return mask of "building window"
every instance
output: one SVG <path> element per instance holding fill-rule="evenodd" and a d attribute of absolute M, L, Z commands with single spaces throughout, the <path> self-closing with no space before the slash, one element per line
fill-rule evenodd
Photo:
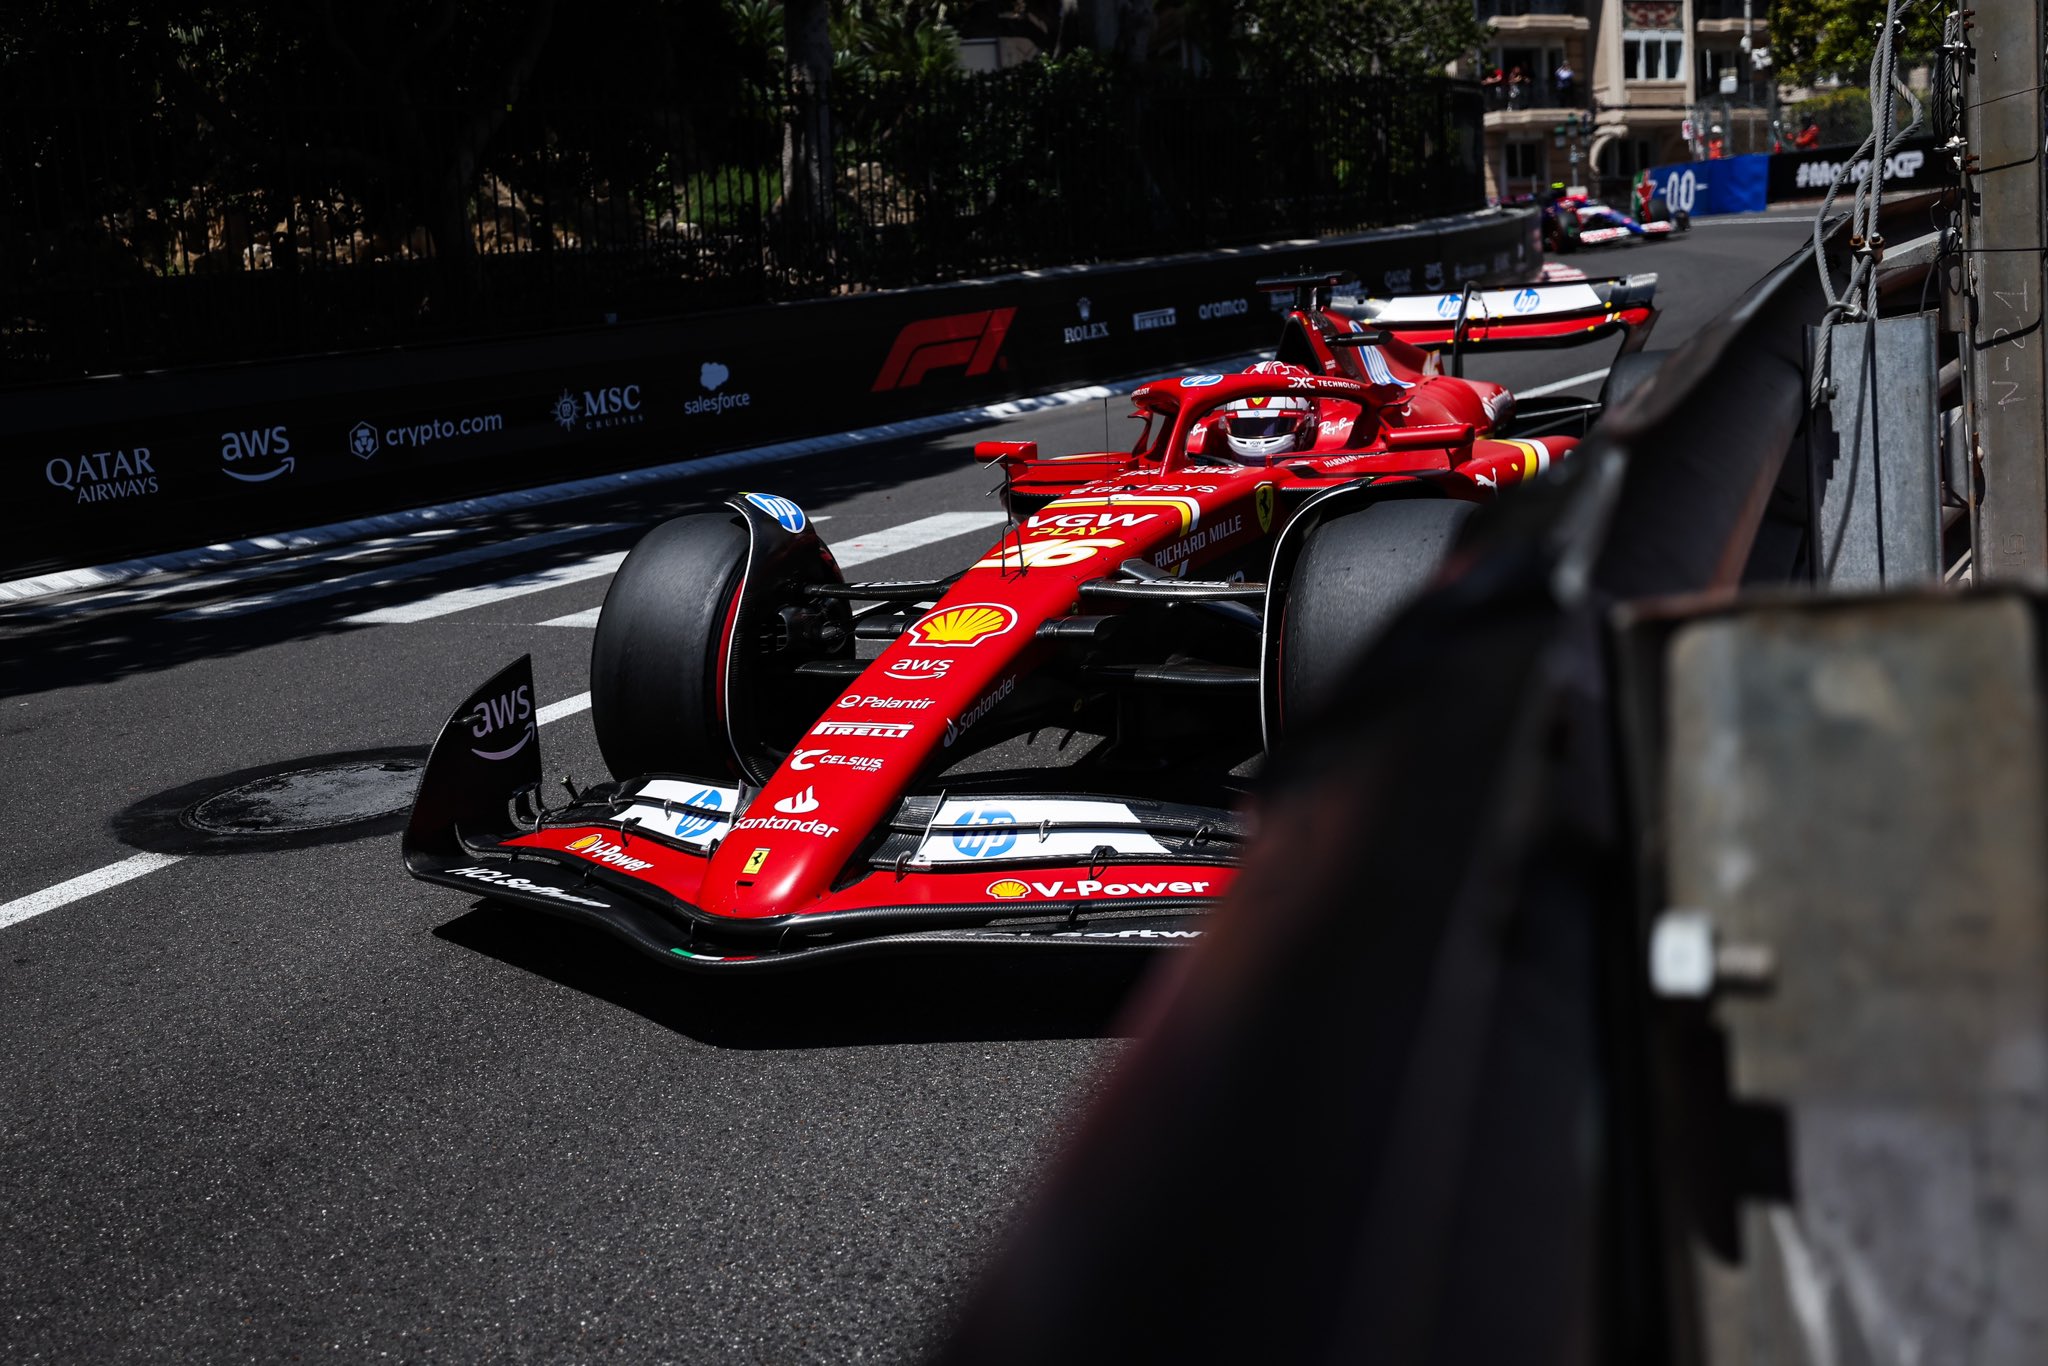
<path fill-rule="evenodd" d="M 1533 142 L 1507 142 L 1505 146 L 1505 164 L 1506 174 L 1509 179 L 1535 179 L 1543 174 L 1541 145 Z"/>
<path fill-rule="evenodd" d="M 1723 81 L 1731 75 L 1738 90 L 1747 90 L 1754 78 L 1754 67 L 1747 54 L 1739 50 L 1703 48 L 1700 53 L 1700 94 L 1707 95 L 1719 92 Z"/>
<path fill-rule="evenodd" d="M 1623 30 L 1624 79 L 1632 81 L 1679 81 L 1685 79 L 1684 35 L 1680 30 Z"/>

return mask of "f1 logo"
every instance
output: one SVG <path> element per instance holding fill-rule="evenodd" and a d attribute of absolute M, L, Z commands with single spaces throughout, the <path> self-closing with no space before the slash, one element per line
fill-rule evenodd
<path fill-rule="evenodd" d="M 918 321 L 905 326 L 898 335 L 871 389 L 873 393 L 918 386 L 930 370 L 964 364 L 967 377 L 985 374 L 993 367 L 1016 310 L 1005 308 Z"/>

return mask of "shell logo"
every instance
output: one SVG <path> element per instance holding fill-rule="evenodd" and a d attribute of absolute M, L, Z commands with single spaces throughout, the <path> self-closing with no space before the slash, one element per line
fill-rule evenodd
<path fill-rule="evenodd" d="M 603 842 L 602 837 L 596 834 L 590 834 L 575 840 L 566 847 L 567 851 L 579 852 L 595 848 Z"/>
<path fill-rule="evenodd" d="M 1017 879 L 1002 879 L 992 883 L 985 890 L 989 896 L 1000 899 L 1018 899 L 1028 894 L 1029 888 L 1025 882 Z"/>
<path fill-rule="evenodd" d="M 906 634 L 913 644 L 942 647 L 964 647 L 976 645 L 985 639 L 1006 633 L 1017 624 L 1017 613 L 1003 604 L 973 603 L 935 610 L 911 626 Z"/>

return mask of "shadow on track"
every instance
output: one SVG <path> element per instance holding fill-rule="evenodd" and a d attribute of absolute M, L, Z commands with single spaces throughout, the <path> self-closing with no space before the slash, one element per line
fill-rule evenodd
<path fill-rule="evenodd" d="M 795 457 L 746 470 L 684 474 L 669 482 L 448 522 L 446 530 L 479 534 L 442 542 L 396 541 L 389 549 L 340 566 L 286 551 L 262 561 L 137 581 L 111 591 L 171 589 L 166 597 L 96 606 L 97 593 L 82 594 L 75 614 L 54 603 L 0 604 L 0 697 L 22 697 L 225 657 L 282 643 L 365 629 L 345 619 L 358 613 L 577 562 L 604 552 L 628 550 L 650 526 L 683 513 L 715 509 L 731 489 L 773 487 L 808 506 L 901 486 L 940 470 L 964 466 L 961 456 L 991 420 L 970 429 L 902 439 L 865 450 L 858 461 Z M 208 619 L 173 619 L 169 614 L 211 603 L 325 582 L 336 574 L 402 568 L 407 562 L 492 542 L 512 543 L 572 525 L 617 522 L 619 529 L 440 570 L 410 574 L 278 608 Z M 175 591 L 182 578 L 218 578 L 229 581 L 187 593 Z"/>
<path fill-rule="evenodd" d="M 1139 954 L 1095 957 L 1050 953 L 1029 958 L 949 958 L 939 955 L 880 958 L 773 973 L 717 977 L 669 968 L 633 952 L 605 934 L 561 921 L 541 911 L 481 901 L 470 912 L 433 930 L 436 937 L 618 1006 L 702 1043 L 735 1050 L 802 1049 L 865 1045 L 1106 1037 L 1117 1033 L 1122 1006 L 1154 959 Z"/>

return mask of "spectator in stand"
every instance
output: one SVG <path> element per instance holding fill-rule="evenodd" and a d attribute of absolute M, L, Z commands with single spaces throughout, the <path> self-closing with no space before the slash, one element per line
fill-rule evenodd
<path fill-rule="evenodd" d="M 1725 155 L 1725 143 L 1722 126 L 1718 124 L 1713 124 L 1710 131 L 1707 154 L 1708 159 L 1722 159 Z"/>
<path fill-rule="evenodd" d="M 1495 66 L 1482 79 L 1481 84 L 1489 107 L 1498 107 L 1501 102 L 1506 82 L 1504 73 L 1500 67 Z"/>
<path fill-rule="evenodd" d="M 1575 81 L 1575 74 L 1567 59 L 1560 62 L 1554 73 L 1554 79 L 1556 92 L 1560 105 L 1568 107 L 1572 103 Z"/>
<path fill-rule="evenodd" d="M 1520 106 L 1525 89 L 1529 83 L 1526 75 L 1521 67 L 1518 65 L 1511 68 L 1508 78 L 1508 102 L 1510 108 L 1516 108 Z"/>
<path fill-rule="evenodd" d="M 1820 133 L 1816 119 L 1809 115 L 1793 142 L 1798 150 L 1809 150 L 1818 146 L 1820 141 Z"/>

